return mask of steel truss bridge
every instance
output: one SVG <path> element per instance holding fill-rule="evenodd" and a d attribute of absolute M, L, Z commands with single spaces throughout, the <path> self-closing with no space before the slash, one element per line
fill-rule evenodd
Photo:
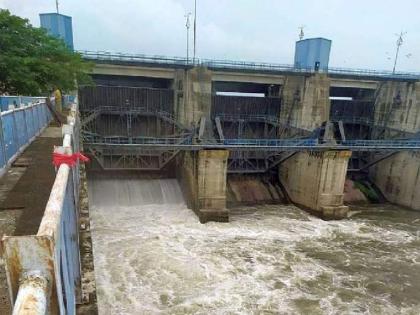
<path fill-rule="evenodd" d="M 101 166 L 105 169 L 130 169 L 159 170 L 166 166 L 180 151 L 196 151 L 209 149 L 218 150 L 231 150 L 228 166 L 228 173 L 260 173 L 265 172 L 280 164 L 298 152 L 307 151 L 347 150 L 355 152 L 367 152 L 383 154 L 388 157 L 400 151 L 420 151 L 420 139 L 400 140 L 350 140 L 333 143 L 323 143 L 316 139 L 226 139 L 215 143 L 214 139 L 204 140 L 197 143 L 193 137 L 175 138 L 152 138 L 136 137 L 131 139 L 119 137 L 96 137 L 86 136 L 84 140 L 84 144 L 94 156 L 101 161 Z M 381 157 L 377 162 L 384 159 Z M 376 164 L 372 162 L 369 166 Z"/>
<path fill-rule="evenodd" d="M 215 131 L 213 138 L 201 138 L 198 128 L 184 128 L 170 113 L 160 110 L 151 110 L 146 108 L 120 107 L 105 106 L 96 108 L 92 110 L 82 111 L 82 130 L 85 150 L 92 155 L 102 168 L 108 170 L 163 170 L 181 151 L 218 150 L 229 150 L 228 173 L 264 173 L 284 162 L 298 152 L 308 151 L 348 150 L 359 154 L 373 153 L 380 158 L 357 168 L 353 166 L 350 171 L 361 171 L 390 156 L 400 151 L 420 151 L 420 138 L 415 135 L 411 139 L 381 140 L 326 140 L 321 137 L 321 130 L 311 131 L 294 127 L 283 123 L 275 117 L 263 115 L 215 115 L 211 121 Z M 132 131 L 132 124 L 140 117 L 149 117 L 168 124 L 171 134 L 156 136 L 136 136 Z M 123 130 L 123 134 L 116 134 L 112 129 L 106 130 L 105 135 L 97 130 L 96 122 L 101 115 L 114 117 L 110 124 L 116 121 Z M 264 131 L 263 139 L 259 139 L 251 124 L 255 123 L 262 124 Z M 239 136 L 236 138 L 225 138 L 222 122 L 228 123 L 227 127 L 234 131 L 229 134 Z M 240 138 L 251 134 L 252 139 Z M 287 136 L 283 134 L 284 130 L 288 131 Z"/>
<path fill-rule="evenodd" d="M 214 139 L 204 140 L 194 144 L 191 138 L 151 138 L 137 137 L 133 138 L 113 137 L 96 137 L 86 136 L 83 143 L 88 146 L 103 147 L 114 147 L 156 150 L 167 150 L 171 149 L 189 151 L 196 151 L 210 149 L 214 150 L 221 149 L 236 151 L 260 151 L 279 152 L 302 151 L 316 151 L 343 150 L 364 152 L 387 151 L 420 151 L 420 139 L 394 140 L 354 140 L 338 141 L 334 144 L 330 143 L 322 143 L 317 139 L 227 139 L 214 144 Z"/>

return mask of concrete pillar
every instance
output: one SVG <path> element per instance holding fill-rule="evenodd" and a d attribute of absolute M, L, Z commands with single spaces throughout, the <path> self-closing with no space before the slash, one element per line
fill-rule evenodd
<path fill-rule="evenodd" d="M 175 81 L 175 85 L 178 89 L 178 91 L 182 91 L 182 98 L 176 96 L 178 99 L 177 118 L 179 122 L 188 127 L 195 125 L 197 125 L 202 116 L 209 118 L 211 109 L 212 97 L 211 99 L 212 85 L 212 72 L 206 68 L 202 67 L 195 67 L 188 70 L 178 70 Z"/>
<path fill-rule="evenodd" d="M 189 207 L 193 209 L 197 214 L 202 224 L 210 221 L 226 222 L 229 220 L 228 211 L 226 208 L 226 189 L 227 167 L 227 161 L 229 153 L 227 150 L 203 150 L 198 152 L 184 152 L 177 162 L 178 166 L 178 175 L 185 198 Z"/>
<path fill-rule="evenodd" d="M 370 173 L 369 174 L 371 179 L 381 191 L 387 200 L 393 203 L 411 208 L 411 209 L 420 210 L 420 152 L 400 152 L 398 154 L 380 162 L 370 169 Z"/>
<path fill-rule="evenodd" d="M 374 120 L 374 124 L 378 126 L 383 126 L 397 130 L 414 133 L 419 131 L 420 127 L 420 82 L 401 82 L 387 81 L 380 84 L 376 92 Z M 387 130 L 382 136 L 386 138 L 392 135 L 392 130 Z"/>
<path fill-rule="evenodd" d="M 300 152 L 282 164 L 279 169 L 279 178 L 290 198 L 294 203 L 308 210 L 318 216 L 325 219 L 338 219 L 346 217 L 348 209 L 349 208 L 343 205 L 344 186 L 347 170 L 348 161 L 351 155 L 351 151 L 327 151 L 323 152 Z"/>
<path fill-rule="evenodd" d="M 405 132 L 413 134 L 420 132 L 420 82 L 399 82 L 388 81 L 380 84 L 376 94 L 377 94 L 375 105 L 375 124 L 373 137 L 388 138 L 397 138 L 403 136 L 398 134 L 399 131 Z M 400 153 L 382 161 L 370 168 L 369 173 L 370 178 L 381 191 L 385 198 L 390 202 L 418 210 L 420 210 L 420 178 L 420 154 L 417 152 L 400 152 Z M 384 129 L 378 128 L 378 126 L 386 127 Z"/>
<path fill-rule="evenodd" d="M 309 130 L 313 130 L 329 119 L 330 105 L 329 95 L 330 81 L 326 74 L 315 74 L 308 76 L 302 76 L 290 75 L 286 77 L 282 93 L 283 97 L 283 105 L 280 117 L 280 120 L 285 123 L 297 127 Z"/>
<path fill-rule="evenodd" d="M 198 203 L 200 214 L 200 221 L 204 223 L 208 221 L 219 221 L 223 222 L 228 221 L 228 211 L 226 208 L 226 193 L 227 171 L 227 162 L 229 154 L 229 151 L 225 150 L 201 150 L 198 155 Z"/>

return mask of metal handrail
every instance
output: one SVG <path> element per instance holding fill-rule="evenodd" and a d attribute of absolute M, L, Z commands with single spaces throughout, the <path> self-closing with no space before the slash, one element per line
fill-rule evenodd
<path fill-rule="evenodd" d="M 186 137 L 164 137 L 160 138 L 146 137 L 136 137 L 114 136 L 109 136 L 87 135 L 82 136 L 87 143 L 93 143 L 116 144 L 132 144 L 139 145 L 143 144 L 168 145 L 192 144 L 192 136 L 190 135 Z"/>
<path fill-rule="evenodd" d="M 78 51 L 84 58 L 92 60 L 101 60 L 135 62 L 172 65 L 189 67 L 194 66 L 203 66 L 215 69 L 231 69 L 260 71 L 281 72 L 308 73 L 312 73 L 317 72 L 312 68 L 296 67 L 290 64 L 284 64 L 260 62 L 225 60 L 203 59 L 189 59 L 181 57 L 173 57 L 157 55 L 134 54 L 97 51 Z M 380 70 L 336 67 L 330 67 L 325 70 L 320 69 L 318 72 L 331 74 L 357 76 L 376 77 L 395 79 L 401 79 L 420 80 L 420 73 L 416 72 L 395 72 L 387 70 Z"/>
<path fill-rule="evenodd" d="M 175 139 L 170 140 L 164 139 L 160 140 L 151 138 L 152 139 L 131 142 L 127 141 L 104 139 L 101 137 L 89 137 L 85 139 L 85 146 L 112 146 L 133 147 L 155 149 L 187 150 L 220 149 L 250 151 L 255 150 L 278 151 L 303 151 L 307 150 L 312 151 L 339 150 L 362 151 L 378 151 L 401 150 L 420 151 L 420 140 L 416 139 L 411 140 L 353 140 L 329 142 L 319 142 L 318 139 L 307 138 L 301 139 L 225 139 L 224 141 L 216 142 L 211 139 L 203 139 L 198 143 L 193 143 L 191 138 L 184 138 L 184 143 L 180 138 L 178 143 Z"/>
<path fill-rule="evenodd" d="M 342 141 L 338 144 L 344 145 L 350 147 L 379 147 L 398 148 L 402 147 L 411 148 L 420 147 L 420 140 L 418 139 L 408 139 L 406 140 L 348 140 Z"/>
<path fill-rule="evenodd" d="M 314 147 L 318 145 L 318 139 L 225 139 L 222 143 L 225 145 L 240 145 L 261 146 L 265 146 L 263 147 L 270 146 L 276 147 L 287 146 L 292 146 L 296 147 L 303 146 L 312 146 Z"/>

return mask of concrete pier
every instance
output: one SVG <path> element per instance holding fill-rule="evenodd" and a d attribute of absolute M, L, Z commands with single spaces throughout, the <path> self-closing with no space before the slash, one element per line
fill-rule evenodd
<path fill-rule="evenodd" d="M 346 217 L 348 209 L 349 208 L 343 205 L 344 186 L 346 175 L 348 161 L 352 153 L 348 151 L 329 151 L 325 152 L 300 152 L 285 162 L 279 169 L 279 178 L 286 190 L 292 202 L 304 208 L 325 219 L 338 219 Z"/>
<path fill-rule="evenodd" d="M 417 210 L 420 210 L 420 154 L 417 152 L 402 152 L 375 165 L 371 170 L 369 174 L 371 178 L 387 199 L 390 202 Z"/>
<path fill-rule="evenodd" d="M 375 108 L 375 125 L 382 126 L 389 126 L 387 130 L 379 128 L 375 135 L 384 138 L 407 138 L 418 137 L 418 133 L 420 129 L 420 84 L 417 82 L 398 82 L 391 81 L 382 83 L 378 90 L 378 95 Z M 401 152 L 380 162 L 370 169 L 369 174 L 370 179 L 375 183 L 387 200 L 393 203 L 411 208 L 411 209 L 420 210 L 420 196 L 418 193 L 420 190 L 420 156 L 418 152 Z"/>
<path fill-rule="evenodd" d="M 177 173 L 183 192 L 185 198 L 189 207 L 195 211 L 199 218 L 201 223 L 205 223 L 209 221 L 227 222 L 229 219 L 229 214 L 226 208 L 226 195 L 227 161 L 229 153 L 227 150 L 204 150 L 197 152 L 184 152 L 182 157 L 178 159 L 177 164 L 178 171 Z"/>
<path fill-rule="evenodd" d="M 187 71 L 177 70 L 174 81 L 174 85 L 177 89 L 175 105 L 176 107 L 175 112 L 179 123 L 189 127 L 198 124 L 199 120 L 203 117 L 209 118 L 211 106 L 212 76 L 211 70 L 201 67 L 197 67 Z"/>
<path fill-rule="evenodd" d="M 329 120 L 330 103 L 329 96 L 330 80 L 326 74 L 315 74 L 310 76 L 287 76 L 285 79 L 285 84 L 283 90 L 283 105 L 284 107 L 281 112 L 280 120 L 288 125 L 305 129 L 310 130 L 317 128 L 325 121 Z"/>

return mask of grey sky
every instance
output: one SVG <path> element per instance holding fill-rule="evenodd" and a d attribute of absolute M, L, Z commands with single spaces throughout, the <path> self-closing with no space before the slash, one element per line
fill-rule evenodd
<path fill-rule="evenodd" d="M 420 71 L 420 0 L 241 0 L 198 0 L 198 17 L 197 56 L 203 58 L 209 58 L 260 61 L 282 63 L 293 63 L 294 43 L 297 39 L 300 25 L 306 25 L 306 37 L 325 37 L 333 40 L 330 65 L 355 68 L 392 69 L 395 51 L 396 33 L 402 30 L 407 31 L 397 70 L 406 71 Z M 193 0 L 60 0 L 61 13 L 73 16 L 75 49 L 104 50 L 138 53 L 181 56 L 185 56 L 185 21 L 184 14 L 189 11 L 193 12 Z M 12 13 L 30 19 L 33 25 L 39 26 L 39 13 L 55 11 L 55 0 L 0 0 L 0 7 L 9 9 Z M 412 53 L 410 59 L 405 56 Z"/>

